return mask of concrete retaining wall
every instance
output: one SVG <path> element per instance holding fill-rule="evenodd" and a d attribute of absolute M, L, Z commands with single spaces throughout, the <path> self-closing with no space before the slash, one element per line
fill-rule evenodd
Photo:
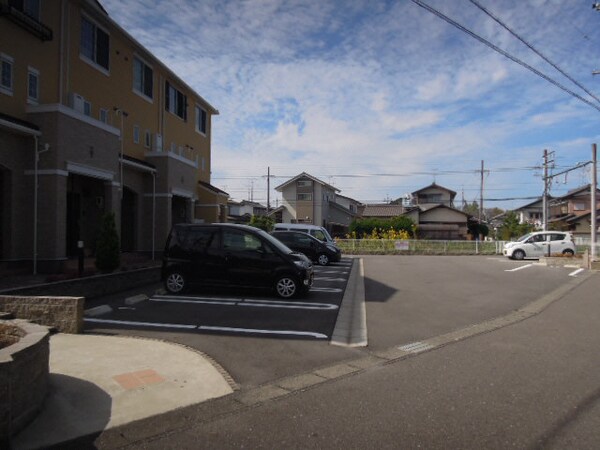
<path fill-rule="evenodd" d="M 40 411 L 48 389 L 49 369 L 49 332 L 48 328 L 20 320 L 2 321 L 0 323 L 15 326 L 23 330 L 23 337 L 16 343 L 0 350 L 0 448 L 9 442 L 9 437 L 15 434 L 29 423 Z"/>
<path fill-rule="evenodd" d="M 83 297 L 90 299 L 120 292 L 137 287 L 160 281 L 160 267 L 148 268 L 118 272 L 55 282 L 32 286 L 4 290 L 0 291 L 0 295 L 55 296 L 66 296 Z"/>
<path fill-rule="evenodd" d="M 83 330 L 83 319 L 85 298 L 81 297 L 57 297 L 25 296 L 21 295 L 17 296 L 6 296 L 0 295 L 0 311 L 11 313 L 19 319 L 25 319 L 44 326 L 55 328 L 60 332 L 69 333 L 81 333 Z"/>

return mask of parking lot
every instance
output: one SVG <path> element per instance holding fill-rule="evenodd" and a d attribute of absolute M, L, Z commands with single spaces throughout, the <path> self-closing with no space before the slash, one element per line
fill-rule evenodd
<path fill-rule="evenodd" d="M 526 305 L 568 283 L 575 283 L 589 272 L 567 267 L 544 267 L 533 261 L 512 261 L 502 257 L 470 256 L 363 256 L 365 299 L 369 345 L 364 348 L 338 347 L 329 344 L 353 262 L 352 257 L 346 257 L 339 263 L 324 267 L 316 266 L 314 287 L 305 298 L 284 301 L 268 292 L 235 291 L 191 292 L 182 297 L 155 293 L 161 285 L 149 287 L 147 299 L 127 306 L 125 296 L 112 299 L 110 312 L 86 318 L 86 331 L 107 334 L 131 335 L 177 342 L 199 350 L 215 359 L 241 385 L 252 386 L 397 346 L 409 344 L 507 314 Z"/>
<path fill-rule="evenodd" d="M 250 336 L 278 337 L 302 339 L 329 339 L 333 330 L 348 278 L 353 262 L 352 258 L 344 258 L 342 261 L 325 266 L 315 266 L 315 277 L 313 286 L 307 296 L 296 299 L 282 300 L 269 291 L 255 292 L 244 290 L 198 290 L 189 292 L 184 295 L 167 295 L 159 292 L 149 296 L 147 301 L 137 303 L 124 301 L 122 305 L 114 304 L 111 311 L 96 317 L 85 318 L 88 330 L 98 326 L 108 326 L 116 328 L 170 331 Z"/>

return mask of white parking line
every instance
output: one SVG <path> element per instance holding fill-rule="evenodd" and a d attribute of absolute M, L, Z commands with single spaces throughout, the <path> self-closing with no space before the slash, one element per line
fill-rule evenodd
<path fill-rule="evenodd" d="M 585 270 L 584 268 L 579 268 L 579 269 L 574 271 L 570 273 L 569 272 L 569 276 L 573 277 L 577 277 L 577 275 Z"/>
<path fill-rule="evenodd" d="M 343 291 L 342 289 L 338 288 L 312 287 L 311 286 L 310 292 L 320 292 L 335 293 L 339 293 Z"/>
<path fill-rule="evenodd" d="M 346 281 L 346 279 L 344 278 L 323 277 L 322 277 L 315 277 L 314 280 L 317 281 L 326 281 L 330 282 L 334 281 L 339 282 Z"/>
<path fill-rule="evenodd" d="M 123 321 L 104 319 L 96 319 L 84 318 L 86 322 L 122 325 L 145 327 L 172 328 L 185 329 L 196 329 L 206 331 L 220 331 L 250 334 L 262 334 L 288 336 L 301 336 L 312 337 L 318 339 L 328 339 L 327 335 L 321 333 L 313 332 L 286 330 L 276 330 L 254 329 L 242 328 L 194 325 L 167 324 L 144 322 Z"/>
<path fill-rule="evenodd" d="M 288 330 L 265 330 L 257 329 L 235 328 L 227 327 L 205 326 L 199 326 L 198 328 L 202 330 L 211 331 L 222 331 L 242 333 L 263 334 L 275 335 L 294 336 L 306 336 L 313 337 L 319 339 L 326 339 L 329 337 L 326 335 L 321 333 L 311 332 L 294 331 Z"/>
<path fill-rule="evenodd" d="M 504 271 L 508 272 L 513 272 L 521 270 L 526 268 L 531 267 L 534 265 L 532 264 L 528 264 L 526 265 L 522 266 L 512 269 L 508 269 Z"/>
<path fill-rule="evenodd" d="M 122 325 L 139 326 L 144 326 L 166 328 L 191 329 L 198 328 L 194 325 L 172 324 L 166 324 L 146 322 L 123 321 L 119 320 L 104 319 L 100 319 L 84 318 L 85 322 L 99 323 L 114 324 Z"/>
<path fill-rule="evenodd" d="M 338 305 L 327 303 L 289 301 L 291 302 L 282 301 L 247 299 L 226 299 L 207 297 L 181 297 L 157 295 L 148 300 L 156 302 L 177 303 L 200 304 L 224 305 L 229 306 L 261 307 L 287 309 L 322 310 L 333 310 L 338 309 Z"/>

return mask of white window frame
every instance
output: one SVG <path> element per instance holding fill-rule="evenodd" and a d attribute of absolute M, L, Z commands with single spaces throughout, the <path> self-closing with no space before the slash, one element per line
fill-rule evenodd
<path fill-rule="evenodd" d="M 91 117 L 92 113 L 92 106 L 90 101 L 84 100 L 83 107 L 83 114 L 87 116 Z"/>
<path fill-rule="evenodd" d="M 154 85 L 154 73 L 153 66 L 149 64 L 142 58 L 138 55 L 136 53 L 133 57 L 132 69 L 133 73 L 133 92 L 140 96 L 151 103 L 153 103 Z M 149 97 L 143 90 L 144 86 L 144 82 L 145 68 L 149 68 L 152 74 L 151 85 L 151 92 Z M 136 60 L 141 64 L 142 73 L 140 75 L 140 81 L 142 85 L 142 90 L 136 85 Z"/>
<path fill-rule="evenodd" d="M 201 106 L 196 104 L 195 107 L 195 128 L 196 132 L 197 132 L 203 136 L 207 136 L 208 132 L 208 113 L 205 108 Z M 204 117 L 204 132 L 201 128 L 202 117 Z"/>
<path fill-rule="evenodd" d="M 107 124 L 108 122 L 108 113 L 109 113 L 107 109 L 101 108 L 99 111 L 99 120 L 104 123 Z"/>
<path fill-rule="evenodd" d="M 297 193 L 297 198 L 296 196 L 297 201 L 312 201 L 313 199 L 313 194 L 311 193 Z M 300 198 L 302 197 L 307 197 L 305 198 Z"/>
<path fill-rule="evenodd" d="M 81 59 L 103 73 L 108 76 L 110 73 L 110 32 L 105 28 L 98 25 L 98 23 L 86 14 L 81 14 L 80 28 L 81 26 L 79 41 L 79 54 Z M 91 58 L 83 52 L 83 47 L 81 43 L 83 30 L 83 20 L 85 20 L 91 24 L 94 28 L 94 33 L 92 45 L 92 50 L 93 54 Z M 98 29 L 107 35 L 108 39 L 107 59 L 107 68 L 97 62 L 98 57 L 97 52 Z"/>
<path fill-rule="evenodd" d="M 172 114 L 184 121 L 187 121 L 188 117 L 187 116 L 187 95 L 186 95 L 176 87 L 168 81 L 166 81 L 165 92 L 165 109 Z M 180 107 L 178 100 L 179 95 L 182 97 L 183 105 L 181 105 L 181 109 L 183 116 L 179 115 L 178 111 Z M 167 99 L 167 94 L 168 96 L 168 102 Z"/>
<path fill-rule="evenodd" d="M 140 129 L 139 125 L 134 125 L 133 130 L 133 140 L 134 144 L 139 144 L 140 142 Z"/>
<path fill-rule="evenodd" d="M 27 103 L 37 105 L 39 101 L 39 91 L 40 87 L 39 76 L 39 70 L 29 66 L 28 68 L 27 81 Z M 31 86 L 32 75 L 35 79 L 35 96 L 30 96 L 31 90 Z"/>
<path fill-rule="evenodd" d="M 145 130 L 144 139 L 144 147 L 147 148 L 151 148 L 152 140 L 152 136 L 150 130 L 146 129 L 148 130 Z"/>
<path fill-rule="evenodd" d="M 4 94 L 12 96 L 13 95 L 14 79 L 14 59 L 10 56 L 0 52 L 0 92 Z M 9 67 L 9 85 L 3 84 L 4 68 L 4 64 L 7 64 Z"/>

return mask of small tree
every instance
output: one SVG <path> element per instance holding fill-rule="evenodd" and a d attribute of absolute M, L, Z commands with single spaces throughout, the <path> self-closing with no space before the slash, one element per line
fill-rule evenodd
<path fill-rule="evenodd" d="M 115 222 L 115 216 L 113 212 L 104 214 L 99 235 L 96 246 L 96 259 L 95 264 L 99 271 L 103 273 L 109 273 L 120 267 L 120 244 Z"/>
<path fill-rule="evenodd" d="M 266 216 L 257 216 L 253 215 L 249 223 L 249 225 L 263 230 L 269 232 L 273 230 L 275 222 L 273 218 Z"/>

